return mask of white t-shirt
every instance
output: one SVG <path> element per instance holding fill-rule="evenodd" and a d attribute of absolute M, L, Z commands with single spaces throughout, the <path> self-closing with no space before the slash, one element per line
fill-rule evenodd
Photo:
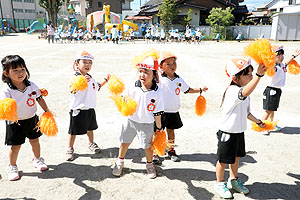
<path fill-rule="evenodd" d="M 274 76 L 272 77 L 271 78 L 270 82 L 268 86 L 278 88 L 284 87 L 285 86 L 286 76 L 287 69 L 286 68 L 286 64 L 282 63 L 279 64 L 281 65 L 275 65 L 276 71 Z"/>
<path fill-rule="evenodd" d="M 40 91 L 37 85 L 30 81 L 25 81 L 26 88 L 22 91 L 18 89 L 13 85 L 11 83 L 5 84 L 1 95 L 1 99 L 6 98 L 11 98 L 16 100 L 17 106 L 18 120 L 23 120 L 28 119 L 36 115 L 37 107 L 36 105 L 38 100 L 42 98 Z"/>
<path fill-rule="evenodd" d="M 128 96 L 135 100 L 137 103 L 137 109 L 133 116 L 128 116 L 128 119 L 132 120 L 139 123 L 152 123 L 155 121 L 154 116 L 155 116 L 163 114 L 164 108 L 164 101 L 161 89 L 159 88 L 157 84 L 153 84 L 152 88 L 151 89 L 147 91 L 143 91 L 142 86 L 141 88 L 141 83 L 139 80 L 135 82 L 135 87 L 132 87 L 125 90 L 123 94 Z"/>
<path fill-rule="evenodd" d="M 87 89 L 83 91 L 79 91 L 75 94 L 71 94 L 70 97 L 70 109 L 75 110 L 79 109 L 83 110 L 87 110 L 91 108 L 95 108 L 96 106 L 96 92 L 100 90 L 100 84 L 99 84 L 92 78 L 90 74 L 87 74 L 90 76 L 90 80 L 88 83 L 88 87 Z M 81 75 L 78 71 L 77 73 L 76 71 L 75 76 L 80 75 Z"/>
<path fill-rule="evenodd" d="M 250 115 L 250 98 L 249 96 L 245 98 L 241 96 L 242 88 L 235 85 L 230 85 L 232 86 L 229 86 L 226 92 L 223 104 L 222 116 L 221 121 L 220 130 L 229 133 L 239 133 L 244 132 L 247 128 L 247 117 L 249 113 Z"/>
<path fill-rule="evenodd" d="M 181 91 L 185 93 L 188 93 L 190 88 L 188 84 L 180 77 L 175 73 L 175 75 L 174 79 L 170 79 L 164 72 L 159 78 L 160 82 L 160 86 L 163 92 L 164 102 L 165 102 L 164 107 L 164 111 L 168 113 L 175 113 L 179 111 L 180 107 L 180 95 Z"/>

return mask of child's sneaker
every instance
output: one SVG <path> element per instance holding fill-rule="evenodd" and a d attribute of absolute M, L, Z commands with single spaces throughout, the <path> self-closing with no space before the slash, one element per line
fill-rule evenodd
<path fill-rule="evenodd" d="M 152 179 L 156 178 L 156 174 L 155 165 L 154 167 L 153 163 L 146 163 L 146 167 L 148 175 L 149 178 Z"/>
<path fill-rule="evenodd" d="M 281 131 L 282 129 L 282 127 L 275 125 L 277 126 L 275 126 L 273 131 Z"/>
<path fill-rule="evenodd" d="M 101 150 L 95 142 L 94 142 L 89 145 L 89 149 L 94 153 L 96 153 L 94 154 L 100 153 Z"/>
<path fill-rule="evenodd" d="M 14 181 L 19 179 L 19 177 L 20 179 L 18 170 L 17 166 L 9 165 L 8 169 L 7 170 L 8 176 L 8 180 L 10 181 Z"/>
<path fill-rule="evenodd" d="M 152 161 L 154 165 L 162 165 L 162 161 L 159 159 L 158 155 L 153 155 L 153 161 Z"/>
<path fill-rule="evenodd" d="M 232 199 L 233 197 L 227 186 L 226 182 L 217 182 L 214 186 L 214 188 L 217 194 L 221 197 L 227 199 Z"/>
<path fill-rule="evenodd" d="M 172 149 L 168 151 L 168 156 L 170 157 L 171 161 L 176 162 L 180 162 L 180 158 L 179 157 L 176 153 L 174 149 Z"/>
<path fill-rule="evenodd" d="M 240 193 L 245 194 L 249 193 L 249 191 L 243 184 L 240 178 L 234 179 L 231 180 L 229 177 L 227 185 L 229 189 L 233 189 Z"/>
<path fill-rule="evenodd" d="M 66 160 L 69 161 L 73 161 L 75 159 L 74 150 L 73 148 L 68 148 L 67 152 L 66 153 Z"/>
<path fill-rule="evenodd" d="M 43 171 L 48 170 L 48 166 L 44 163 L 44 160 L 41 156 L 40 158 L 34 159 L 33 160 L 33 166 L 41 171 Z"/>
<path fill-rule="evenodd" d="M 123 167 L 124 167 L 124 162 L 120 162 L 119 160 L 115 163 L 112 173 L 114 176 L 119 176 L 117 177 L 121 176 Z"/>

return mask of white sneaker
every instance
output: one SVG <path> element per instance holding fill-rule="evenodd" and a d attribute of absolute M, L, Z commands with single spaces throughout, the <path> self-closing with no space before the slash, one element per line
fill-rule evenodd
<path fill-rule="evenodd" d="M 217 194 L 221 197 L 227 199 L 232 199 L 233 197 L 227 186 L 226 182 L 217 182 L 214 186 L 214 188 Z"/>
<path fill-rule="evenodd" d="M 152 179 L 156 178 L 156 172 L 155 167 L 153 163 L 147 163 L 146 166 L 147 171 L 148 175 L 149 178 Z"/>
<path fill-rule="evenodd" d="M 17 166 L 9 165 L 8 169 L 7 170 L 8 176 L 8 180 L 10 181 L 14 181 L 19 179 L 20 178 L 19 175 Z"/>
<path fill-rule="evenodd" d="M 114 166 L 112 173 L 115 177 L 116 176 L 120 177 L 122 173 L 122 170 L 124 166 L 124 162 L 117 161 Z"/>
<path fill-rule="evenodd" d="M 41 156 L 40 158 L 34 159 L 33 160 L 33 166 L 41 171 L 43 171 L 48 170 L 48 166 L 44 163 L 44 160 Z"/>

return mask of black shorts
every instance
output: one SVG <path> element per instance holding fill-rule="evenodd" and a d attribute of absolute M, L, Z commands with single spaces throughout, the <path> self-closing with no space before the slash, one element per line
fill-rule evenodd
<path fill-rule="evenodd" d="M 25 139 L 27 138 L 30 139 L 34 139 L 39 138 L 42 134 L 37 128 L 37 124 L 39 120 L 38 116 L 36 114 L 34 117 L 24 120 L 20 120 L 16 123 L 14 123 L 10 124 L 10 121 L 6 121 L 6 133 L 5 144 L 8 145 L 20 145 L 25 143 Z"/>
<path fill-rule="evenodd" d="M 146 31 L 142 31 L 142 36 L 145 36 L 146 35 Z"/>
<path fill-rule="evenodd" d="M 218 143 L 217 158 L 220 163 L 230 164 L 234 164 L 235 162 L 236 157 L 243 157 L 246 155 L 245 150 L 245 144 L 244 133 L 227 133 L 219 130 L 217 133 Z"/>
<path fill-rule="evenodd" d="M 70 119 L 69 134 L 74 135 L 82 135 L 87 133 L 87 131 L 96 130 L 98 127 L 96 119 L 95 109 L 90 109 L 88 110 L 71 110 L 70 113 Z"/>
<path fill-rule="evenodd" d="M 132 36 L 130 37 L 132 41 L 133 40 L 135 39 L 135 36 Z"/>
<path fill-rule="evenodd" d="M 180 117 L 179 112 L 175 113 L 165 113 L 163 114 L 161 119 L 162 123 L 162 128 L 173 129 L 178 129 L 182 127 L 183 125 L 183 124 Z"/>
<path fill-rule="evenodd" d="M 263 109 L 266 110 L 277 111 L 277 108 L 278 110 L 281 94 L 282 93 L 281 89 L 272 87 L 270 87 L 269 86 L 264 90 L 263 95 Z"/>

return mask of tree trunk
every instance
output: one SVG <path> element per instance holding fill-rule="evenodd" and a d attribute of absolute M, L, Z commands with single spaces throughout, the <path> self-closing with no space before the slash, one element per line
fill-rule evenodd
<path fill-rule="evenodd" d="M 52 21 L 53 26 L 56 27 L 57 25 L 57 20 L 56 5 L 56 0 L 48 0 L 48 5 L 49 5 L 48 9 L 45 10 L 48 12 L 49 21 Z"/>

